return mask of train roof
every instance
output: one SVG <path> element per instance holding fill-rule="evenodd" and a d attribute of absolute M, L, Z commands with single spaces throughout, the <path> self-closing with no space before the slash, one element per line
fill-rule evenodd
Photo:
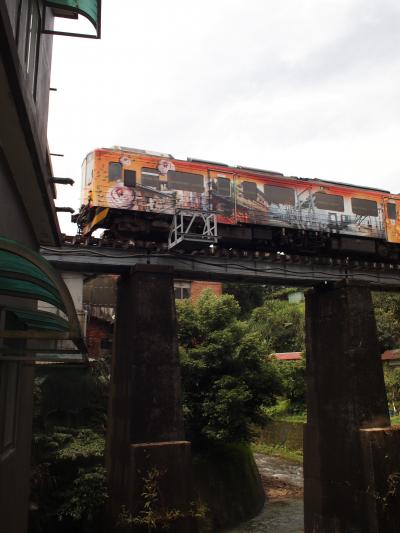
<path fill-rule="evenodd" d="M 296 177 L 296 179 L 303 181 L 320 182 L 330 184 L 337 186 L 341 186 L 366 190 L 377 192 L 381 192 L 389 194 L 391 194 L 391 192 L 387 190 L 380 189 L 371 187 L 352 184 L 344 182 L 339 182 L 328 180 L 321 179 L 317 178 L 308 178 Z"/>

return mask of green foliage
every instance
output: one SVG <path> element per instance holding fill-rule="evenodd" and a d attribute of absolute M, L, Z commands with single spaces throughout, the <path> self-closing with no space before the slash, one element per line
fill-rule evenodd
<path fill-rule="evenodd" d="M 395 348 L 400 346 L 400 295 L 387 293 L 373 293 L 373 299 L 378 336 L 381 351 Z"/>
<path fill-rule="evenodd" d="M 251 447 L 254 453 L 259 453 L 271 456 L 279 457 L 290 460 L 297 463 L 303 463 L 303 450 L 294 450 L 286 448 L 284 445 L 260 443 L 253 443 Z"/>
<path fill-rule="evenodd" d="M 264 412 L 266 416 L 269 420 L 283 421 L 292 423 L 293 422 L 297 422 L 304 423 L 307 421 L 307 417 L 306 404 L 302 403 L 292 404 L 288 399 L 283 396 L 278 400 L 276 404 L 270 407 L 264 408 Z"/>
<path fill-rule="evenodd" d="M 251 424 L 260 423 L 263 419 L 261 406 L 272 404 L 279 389 L 279 383 L 274 366 L 267 358 L 267 345 L 256 331 L 249 331 L 248 325 L 238 319 L 240 311 L 239 305 L 231 295 L 216 296 L 210 291 L 204 291 L 197 302 L 188 301 L 178 302 L 179 339 L 181 346 L 181 357 L 183 380 L 185 423 L 189 438 L 196 446 L 206 442 L 236 442 L 249 440 L 251 436 Z"/>
<path fill-rule="evenodd" d="M 95 367 L 88 370 L 82 369 L 82 376 L 70 373 L 70 388 L 65 383 L 62 391 L 63 395 L 56 413 L 49 411 L 60 377 L 60 373 L 49 371 L 36 380 L 35 393 L 35 412 L 32 448 L 31 500 L 32 509 L 36 509 L 31 518 L 30 533 L 52 533 L 56 532 L 84 533 L 98 530 L 107 496 L 106 478 L 104 466 L 104 450 L 105 446 L 104 427 L 106 419 L 106 390 L 109 370 L 107 364 L 97 363 Z M 57 416 L 62 424 L 68 419 L 85 421 L 87 426 L 78 426 L 53 425 Z M 80 404 L 76 402 L 74 384 L 79 383 L 81 391 L 87 386 L 88 390 Z"/>
<path fill-rule="evenodd" d="M 96 433 L 92 428 L 76 428 L 54 427 L 52 432 L 33 433 L 33 465 L 31 479 L 31 499 L 37 508 L 38 519 L 41 524 L 39 531 L 53 531 L 58 522 L 69 524 L 67 530 L 83 532 L 92 527 L 96 518 L 102 510 L 106 497 L 106 485 L 105 470 L 103 466 L 105 441 L 103 435 Z M 74 526 L 70 525 L 70 521 L 78 523 Z"/>
<path fill-rule="evenodd" d="M 390 410 L 395 414 L 400 414 L 400 367 L 396 366 L 397 367 L 385 367 L 384 372 L 387 396 Z"/>
<path fill-rule="evenodd" d="M 95 432 L 89 428 L 80 428 L 74 437 L 71 434 L 69 439 L 64 440 L 64 446 L 57 451 L 57 458 L 61 459 L 74 461 L 92 458 L 102 458 L 104 455 L 104 450 L 105 444 L 104 437 Z"/>
<path fill-rule="evenodd" d="M 254 309 L 249 320 L 249 325 L 251 329 L 261 335 L 267 346 L 267 353 L 273 353 L 291 351 L 304 351 L 304 304 L 295 304 L 284 301 L 267 299 L 262 307 Z"/>
<path fill-rule="evenodd" d="M 266 287 L 260 284 L 230 283 L 228 283 L 223 285 L 223 291 L 225 294 L 229 294 L 235 297 L 240 306 L 242 318 L 247 318 L 253 309 L 262 305 L 267 292 Z"/>
<path fill-rule="evenodd" d="M 281 286 L 283 287 L 273 287 L 271 291 L 270 291 L 268 295 L 268 299 L 279 300 L 283 300 L 287 301 L 289 295 L 292 294 L 299 292 L 299 288 L 295 287 L 287 287 Z"/>
<path fill-rule="evenodd" d="M 276 366 L 282 385 L 284 397 L 288 400 L 290 405 L 288 408 L 288 412 L 303 411 L 305 406 L 306 385 L 305 378 L 306 365 L 304 356 L 300 361 L 276 361 Z"/>
<path fill-rule="evenodd" d="M 69 490 L 65 491 L 62 496 L 62 503 L 57 512 L 58 519 L 62 520 L 66 518 L 70 518 L 74 521 L 80 521 L 84 520 L 90 524 L 93 523 L 99 511 L 105 504 L 108 499 L 105 467 L 100 466 L 96 466 L 89 468 L 79 468 L 76 476 Z"/>
<path fill-rule="evenodd" d="M 118 521 L 118 525 L 123 527 L 132 526 L 146 526 L 148 532 L 155 531 L 161 529 L 168 529 L 173 523 L 181 521 L 186 518 L 194 518 L 201 519 L 205 516 L 207 509 L 201 502 L 191 502 L 190 508 L 185 510 L 173 508 L 166 508 L 162 501 L 162 496 L 160 492 L 160 482 L 165 473 L 154 467 L 147 472 L 142 479 L 143 485 L 141 496 L 142 498 L 142 508 L 136 515 L 132 515 L 124 506 L 122 509 Z"/>

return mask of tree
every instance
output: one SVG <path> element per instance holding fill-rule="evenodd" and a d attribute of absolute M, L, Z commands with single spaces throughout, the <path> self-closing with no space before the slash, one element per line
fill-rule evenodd
<path fill-rule="evenodd" d="M 398 347 L 400 344 L 400 295 L 387 293 L 373 293 L 373 299 L 379 344 L 381 352 L 388 349 L 392 349 Z"/>
<path fill-rule="evenodd" d="M 262 305 L 267 292 L 266 287 L 260 284 L 232 283 L 228 283 L 223 286 L 223 293 L 233 295 L 239 304 L 241 311 L 241 317 L 246 318 L 249 316 L 253 309 Z"/>
<path fill-rule="evenodd" d="M 272 353 L 290 351 L 304 351 L 304 304 L 295 304 L 280 300 L 271 299 L 267 299 L 263 306 L 253 310 L 249 320 L 249 325 L 252 331 L 256 332 L 261 335 L 267 345 L 267 352 Z"/>
<path fill-rule="evenodd" d="M 276 361 L 276 367 L 282 384 L 283 396 L 289 401 L 288 412 L 293 412 L 304 411 L 306 406 L 306 389 L 305 372 L 306 366 L 304 357 L 299 361 Z"/>
<path fill-rule="evenodd" d="M 384 371 L 387 396 L 389 405 L 389 409 L 395 414 L 398 414 L 400 411 L 400 367 L 393 367 L 395 368 L 386 367 Z"/>
<path fill-rule="evenodd" d="M 232 295 L 215 296 L 211 291 L 204 291 L 197 302 L 187 301 L 177 302 L 180 347 L 183 379 L 185 423 L 189 438 L 195 446 L 200 446 L 206 442 L 235 442 L 251 440 L 251 425 L 263 421 L 262 405 L 271 405 L 280 389 L 280 385 L 274 365 L 267 357 L 267 345 L 256 331 L 249 331 L 247 323 L 239 320 L 240 307 Z"/>

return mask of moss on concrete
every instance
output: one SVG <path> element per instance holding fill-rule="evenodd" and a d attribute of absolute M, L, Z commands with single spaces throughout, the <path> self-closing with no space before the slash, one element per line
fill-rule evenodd
<path fill-rule="evenodd" d="M 208 507 L 206 523 L 203 528 L 204 532 L 216 532 L 235 525 L 256 515 L 262 509 L 265 499 L 264 491 L 260 476 L 250 447 L 245 445 L 222 445 L 198 452 L 193 452 L 194 478 L 200 499 Z"/>

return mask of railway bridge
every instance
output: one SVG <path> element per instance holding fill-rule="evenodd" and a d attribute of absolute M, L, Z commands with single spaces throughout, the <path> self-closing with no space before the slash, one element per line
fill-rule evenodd
<path fill-rule="evenodd" d="M 173 285 L 173 277 L 295 285 L 311 288 L 306 294 L 307 421 L 304 442 L 305 510 L 305 532 L 397 532 L 400 522 L 400 496 L 397 484 L 400 461 L 400 427 L 391 428 L 370 290 L 400 290 L 400 265 L 351 260 L 243 251 L 212 246 L 191 252 L 180 251 L 174 252 L 144 244 L 117 247 L 105 246 L 97 239 L 90 245 L 66 243 L 61 247 L 43 247 L 41 253 L 59 270 L 92 273 L 119 273 L 115 338 L 114 343 L 108 448 L 108 463 L 112 488 L 112 505 L 115 515 L 123 504 L 134 514 L 140 499 L 140 471 L 154 465 L 167 473 L 164 497 L 173 508 L 186 508 L 192 498 L 190 482 L 190 444 L 184 439 Z M 197 528 L 190 517 L 173 526 L 177 532 L 194 532 Z"/>

